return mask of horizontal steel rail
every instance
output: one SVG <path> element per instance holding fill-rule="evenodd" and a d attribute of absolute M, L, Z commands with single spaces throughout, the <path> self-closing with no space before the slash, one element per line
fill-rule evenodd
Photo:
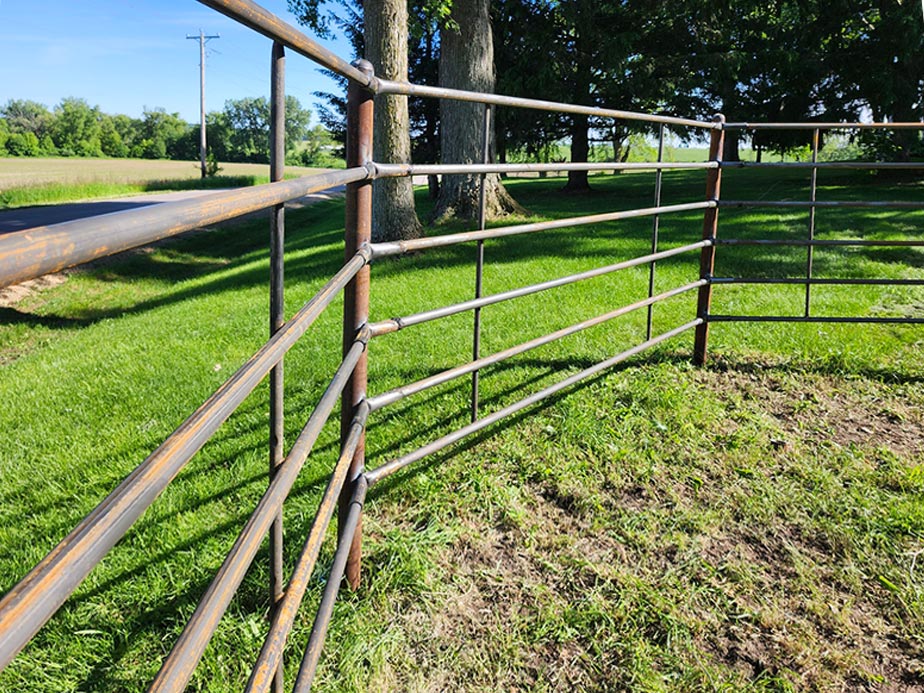
<path fill-rule="evenodd" d="M 259 350 L 145 460 L 0 601 L 0 668 L 5 667 L 57 610 L 91 571 L 154 501 L 169 483 L 255 388 L 346 285 L 369 261 L 368 249 L 364 249 L 351 260 Z"/>
<path fill-rule="evenodd" d="M 853 278 L 830 278 L 802 277 L 786 278 L 732 277 L 711 277 L 709 283 L 718 284 L 775 284 L 808 285 L 866 285 L 875 286 L 880 285 L 884 286 L 893 285 L 920 286 L 924 285 L 924 279 L 875 279 Z"/>
<path fill-rule="evenodd" d="M 553 112 L 583 115 L 602 118 L 627 120 L 706 129 L 720 129 L 721 125 L 715 122 L 667 116 L 541 100 L 421 85 L 380 79 L 377 86 L 377 93 L 444 99 Z"/>
<path fill-rule="evenodd" d="M 407 454 L 365 473 L 370 486 L 397 472 L 411 464 L 451 445 L 505 418 L 554 395 L 578 383 L 602 372 L 660 343 L 694 328 L 704 322 L 700 317 L 687 323 L 646 341 L 564 379 L 509 406 L 482 418 Z"/>
<path fill-rule="evenodd" d="M 855 200 L 833 201 L 786 200 L 722 200 L 717 203 L 720 208 L 858 208 L 915 209 L 924 209 L 924 201 L 859 201 Z"/>
<path fill-rule="evenodd" d="M 281 465 L 198 605 L 150 688 L 151 693 L 180 692 L 184 691 L 210 640 L 253 560 L 265 536 L 294 484 L 324 425 L 327 421 L 366 347 L 369 334 L 361 334 L 344 358 L 286 458 L 285 463 Z"/>
<path fill-rule="evenodd" d="M 924 324 L 924 318 L 878 317 L 836 317 L 814 316 L 763 316 L 745 315 L 739 316 L 718 314 L 709 316 L 709 322 L 750 322 L 799 323 L 839 323 L 862 324 Z"/>
<path fill-rule="evenodd" d="M 690 252 L 712 245 L 712 240 L 706 240 L 634 258 L 602 267 L 515 289 L 407 316 L 380 321 L 370 325 L 370 331 L 373 337 L 391 333 L 416 325 L 475 309 L 585 280 Z"/>
<path fill-rule="evenodd" d="M 720 168 L 778 168 L 801 169 L 823 169 L 886 170 L 892 169 L 907 170 L 913 170 L 924 169 L 924 162 L 873 162 L 855 161 L 783 162 L 721 161 Z"/>
<path fill-rule="evenodd" d="M 924 129 L 924 123 L 918 122 L 885 123 L 873 122 L 812 122 L 790 123 L 774 123 L 760 122 L 756 123 L 742 122 L 724 123 L 724 129 L 729 130 L 807 130 L 870 129 L 890 130 L 897 129 Z"/>
<path fill-rule="evenodd" d="M 621 211 L 518 225 L 393 242 L 373 243 L 371 246 L 374 259 L 389 256 L 476 241 L 502 238 L 541 231 L 557 229 L 666 214 L 693 211 L 716 207 L 716 202 L 712 200 L 698 202 Z"/>
<path fill-rule="evenodd" d="M 181 233 L 224 221 L 337 186 L 370 178 L 372 172 L 364 167 L 345 170 L 210 194 L 193 199 L 161 203 L 134 210 L 123 211 L 0 235 L 0 288 L 161 240 Z"/>
<path fill-rule="evenodd" d="M 302 55 L 339 75 L 371 89 L 375 88 L 375 79 L 370 77 L 347 61 L 322 46 L 299 30 L 257 4 L 248 0 L 197 0 L 202 4 L 209 7 Z"/>
<path fill-rule="evenodd" d="M 357 478 L 350 500 L 349 508 L 342 534 L 344 539 L 338 546 L 312 629 L 308 645 L 302 660 L 293 690 L 296 693 L 305 693 L 310 689 L 323 646 L 333 609 L 345 571 L 353 538 L 358 528 L 362 510 L 369 483 L 366 476 L 362 475 Z"/>
<path fill-rule="evenodd" d="M 924 247 L 924 241 L 894 240 L 842 239 L 836 240 L 814 239 L 737 239 L 717 238 L 715 242 L 719 245 L 740 246 L 784 246 L 817 247 Z"/>
<path fill-rule="evenodd" d="M 369 398 L 367 403 L 373 412 L 431 388 L 444 384 L 464 375 L 488 366 L 494 365 L 536 348 L 602 324 L 626 314 L 698 288 L 706 284 L 706 280 L 699 280 L 619 308 L 596 317 L 589 319 L 485 357 L 473 361 Z"/>
<path fill-rule="evenodd" d="M 719 162 L 713 161 L 701 162 L 641 162 L 545 163 L 470 164 L 389 164 L 373 163 L 376 178 L 405 177 L 419 175 L 440 175 L 498 173 L 533 173 L 567 171 L 610 171 L 693 170 L 714 169 L 719 167 Z"/>
<path fill-rule="evenodd" d="M 294 621 L 305 594 L 316 563 L 325 534 L 337 505 L 337 500 L 346 482 L 350 465 L 364 431 L 370 410 L 369 404 L 363 404 L 354 418 L 347 438 L 321 500 L 309 533 L 285 590 L 285 594 L 274 612 L 270 628 L 246 688 L 247 693 L 265 692 L 270 690 Z"/>

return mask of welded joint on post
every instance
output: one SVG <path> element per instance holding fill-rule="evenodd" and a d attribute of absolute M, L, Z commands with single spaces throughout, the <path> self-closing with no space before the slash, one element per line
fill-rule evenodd
<path fill-rule="evenodd" d="M 401 317 L 394 317 L 376 323 L 372 323 L 369 327 L 370 337 L 376 337 L 402 330 L 406 327 Z"/>
<path fill-rule="evenodd" d="M 374 161 L 368 160 L 362 164 L 362 168 L 364 168 L 368 173 L 366 180 L 375 180 L 381 176 L 380 172 L 379 167 Z"/>

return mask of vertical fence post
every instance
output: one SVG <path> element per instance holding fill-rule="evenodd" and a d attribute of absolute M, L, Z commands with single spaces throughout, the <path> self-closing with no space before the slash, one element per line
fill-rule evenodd
<path fill-rule="evenodd" d="M 663 169 L 657 168 L 656 175 L 654 197 L 654 207 L 661 207 L 661 197 Z M 659 232 L 659 215 L 655 214 L 653 218 L 651 244 L 651 253 L 655 254 L 658 248 Z M 656 262 L 652 261 L 649 266 L 648 298 L 652 298 L 654 293 Z M 665 127 L 663 123 L 659 126 L 659 139 L 657 160 L 660 164 L 663 160 Z M 646 340 L 650 340 L 652 336 L 653 310 L 653 304 L 647 307 L 646 330 Z"/>
<path fill-rule="evenodd" d="M 348 87 L 347 110 L 346 164 L 348 168 L 361 166 L 372 160 L 372 149 L 374 106 L 374 94 L 352 81 Z M 347 184 L 346 195 L 345 241 L 345 258 L 351 259 L 360 247 L 371 242 L 372 192 L 372 180 Z M 355 277 L 346 288 L 344 294 L 343 350 L 344 356 L 354 342 L 357 332 L 368 320 L 370 271 L 367 265 Z M 363 353 L 343 394 L 341 410 L 341 446 L 346 442 L 357 405 L 366 397 L 367 371 L 367 355 Z M 346 540 L 342 533 L 348 516 L 353 487 L 364 466 L 365 442 L 363 433 L 349 470 L 349 483 L 345 484 L 340 496 L 338 512 L 338 543 Z M 354 534 L 345 572 L 347 581 L 351 588 L 358 589 L 360 578 L 362 523 L 361 518 Z M 355 62 L 356 67 L 371 76 L 373 72 L 372 64 L 365 60 Z"/>
<path fill-rule="evenodd" d="M 284 177 L 285 151 L 285 50 L 282 44 L 274 41 L 271 54 L 270 181 L 281 181 Z M 284 248 L 285 228 L 284 223 L 285 207 L 283 203 L 273 207 L 270 212 L 270 335 L 275 334 L 285 322 L 284 299 Z M 284 377 L 283 362 L 281 358 L 270 374 L 270 456 L 269 465 L 270 481 L 274 478 L 285 457 L 284 428 Z M 283 518 L 281 509 L 270 530 L 270 594 L 272 609 L 276 608 L 284 593 L 283 558 Z M 283 667 L 279 666 L 274 682 L 274 690 L 278 693 L 283 692 Z"/>
<path fill-rule="evenodd" d="M 483 135 L 482 164 L 490 164 L 490 141 L 492 106 L 487 104 L 484 108 L 483 121 Z M 484 241 L 480 239 L 477 243 L 476 261 L 475 298 L 481 298 L 483 287 Z M 481 326 L 481 309 L 477 307 L 474 311 L 473 336 L 473 360 L 477 360 L 480 356 Z M 486 174 L 482 173 L 480 177 L 479 206 L 479 230 L 484 230 L 486 226 Z M 472 371 L 471 422 L 477 421 L 479 414 L 479 371 Z"/>
<path fill-rule="evenodd" d="M 812 204 L 810 208 L 808 241 L 806 267 L 806 278 L 804 316 L 808 318 L 811 312 L 811 282 L 813 271 L 814 247 L 813 243 L 815 238 L 816 220 L 816 209 L 815 204 L 817 197 L 817 178 L 818 170 L 817 166 L 820 132 L 817 127 L 813 131 L 812 144 L 812 160 L 813 164 L 811 178 L 810 197 Z"/>
<path fill-rule="evenodd" d="M 711 281 L 713 276 L 715 257 L 715 245 L 708 245 L 701 250 L 700 278 L 708 282 L 698 290 L 697 316 L 704 321 L 695 328 L 694 361 L 695 365 L 703 365 L 707 357 L 708 332 L 709 328 L 709 313 L 711 304 L 712 286 Z M 711 131 L 709 160 L 717 162 L 721 165 L 724 143 L 724 129 L 725 117 L 718 113 L 712 120 L 720 126 Z M 707 170 L 706 201 L 718 201 L 720 197 L 721 167 Z M 715 241 L 718 225 L 718 207 L 705 209 L 702 239 Z"/>

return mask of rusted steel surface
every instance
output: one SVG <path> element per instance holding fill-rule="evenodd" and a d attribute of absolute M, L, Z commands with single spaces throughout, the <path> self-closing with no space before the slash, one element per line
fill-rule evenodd
<path fill-rule="evenodd" d="M 354 342 L 289 453 L 284 464 L 273 479 L 227 556 L 149 689 L 151 693 L 179 692 L 184 691 L 203 653 L 285 500 L 313 446 L 365 350 L 367 335 L 362 335 L 360 339 Z"/>
<path fill-rule="evenodd" d="M 347 131 L 346 154 L 348 167 L 362 167 L 373 159 L 374 98 L 372 94 L 353 83 L 348 86 L 347 111 Z M 371 241 L 372 217 L 372 186 L 371 179 L 350 184 L 347 189 L 344 240 L 346 257 L 350 257 L 361 248 L 368 248 Z M 344 292 L 343 337 L 343 350 L 350 348 L 354 334 L 369 322 L 370 268 L 364 267 L 353 279 Z M 357 408 L 366 396 L 367 378 L 367 359 L 363 354 L 343 395 L 341 411 L 341 445 L 345 445 Z M 353 590 L 359 586 L 362 529 L 361 520 L 355 531 L 351 533 L 349 539 L 352 543 L 347 566 L 347 579 Z M 349 480 L 355 479 L 363 471 L 365 455 L 365 438 L 363 433 L 356 448 L 349 472 Z M 350 509 L 350 491 L 345 487 L 341 494 L 338 515 L 338 527 L 343 527 Z M 374 72 L 370 62 L 363 60 L 356 63 L 357 69 L 371 78 Z M 342 530 L 338 528 L 338 543 L 347 540 Z"/>
<path fill-rule="evenodd" d="M 785 200 L 720 200 L 718 206 L 722 208 L 808 208 L 812 207 L 823 208 L 845 208 L 924 209 L 924 201 L 863 201 L 853 200 L 831 201 Z"/>
<path fill-rule="evenodd" d="M 809 245 L 817 247 L 828 246 L 846 246 L 887 247 L 891 246 L 898 247 L 924 247 L 924 240 L 890 240 L 886 239 L 880 240 L 852 239 L 834 240 L 814 239 L 810 240 L 806 239 L 726 239 L 719 238 L 715 240 L 717 245 L 795 246 L 805 246 Z"/>
<path fill-rule="evenodd" d="M 924 162 L 865 162 L 841 161 L 819 162 L 815 165 L 811 162 L 760 162 L 742 161 L 732 162 L 722 161 L 721 168 L 781 168 L 804 169 L 814 168 L 823 169 L 853 169 L 864 170 L 887 169 L 909 169 L 914 170 L 924 168 Z"/>
<path fill-rule="evenodd" d="M 656 261 L 676 256 L 710 246 L 712 241 L 706 240 L 639 257 L 587 271 L 508 291 L 403 317 L 376 322 L 370 325 L 370 331 L 373 337 L 394 332 L 415 325 L 446 317 L 477 308 L 498 303 L 584 280 L 593 278 Z"/>
<path fill-rule="evenodd" d="M 192 457 L 263 379 L 289 348 L 297 341 L 351 279 L 369 261 L 368 253 L 358 253 L 278 332 L 246 363 L 231 377 L 112 492 L 16 586 L 0 602 L 0 668 L 4 667 L 54 613 Z"/>
<path fill-rule="evenodd" d="M 793 316 L 713 315 L 709 319 L 714 322 L 762 322 L 785 323 L 844 323 L 867 324 L 924 324 L 924 318 L 878 317 L 854 317 L 844 316 L 840 317 L 814 316 L 807 317 L 803 316 Z"/>
<path fill-rule="evenodd" d="M 269 690 L 273 680 L 273 672 L 277 670 L 282 661 L 283 650 L 312 575 L 323 540 L 348 474 L 349 468 L 364 430 L 370 409 L 364 402 L 358 409 L 345 444 L 323 495 L 307 538 L 293 571 L 283 597 L 273 617 L 270 629 L 253 670 L 246 689 L 247 693 L 264 693 Z"/>
<path fill-rule="evenodd" d="M 920 286 L 924 284 L 924 279 L 875 279 L 853 278 L 812 278 L 804 277 L 782 278 L 740 277 L 713 277 L 710 283 L 717 284 L 778 284 L 801 285 L 881 285 L 885 286 L 892 285 Z"/>
<path fill-rule="evenodd" d="M 652 225 L 651 246 L 650 251 L 653 255 L 658 249 L 660 215 L 656 214 L 653 218 Z M 663 175 L 663 170 L 657 169 L 656 174 L 654 193 L 654 208 L 661 207 L 661 198 Z M 659 127 L 657 162 L 661 162 L 663 158 L 665 137 L 665 127 L 662 123 Z M 654 293 L 656 266 L 656 262 L 652 261 L 649 267 L 648 296 L 652 297 Z M 651 339 L 653 326 L 653 304 L 649 304 L 647 309 L 646 322 L 646 339 Z"/>
<path fill-rule="evenodd" d="M 270 180 L 274 182 L 284 180 L 285 158 L 285 47 L 278 42 L 274 42 L 271 50 L 270 143 Z M 285 204 L 279 204 L 270 209 L 270 234 L 269 243 L 270 265 L 270 316 L 269 335 L 275 334 L 285 322 L 284 309 L 284 257 L 285 235 Z M 270 373 L 269 380 L 270 392 L 269 415 L 269 481 L 273 480 L 285 457 L 284 426 L 284 360 L 280 360 Z M 273 614 L 282 597 L 284 580 L 283 569 L 283 514 L 281 506 L 270 530 L 270 569 L 269 592 Z M 283 691 L 283 671 L 280 667 L 276 673 L 274 690 L 278 693 Z"/>
<path fill-rule="evenodd" d="M 924 129 L 924 123 L 918 122 L 887 123 L 875 122 L 823 122 L 767 123 L 733 122 L 722 125 L 724 130 L 807 130 L 818 129 L 822 130 L 853 129 L 882 129 L 886 130 L 899 129 L 906 129 L 919 130 Z"/>
<path fill-rule="evenodd" d="M 353 482 L 347 515 L 342 526 L 345 540 L 338 547 L 313 626 L 308 645 L 301 663 L 293 693 L 306 693 L 310 690 L 331 617 L 334 605 L 345 571 L 348 567 L 350 542 L 349 538 L 360 530 L 363 504 L 369 484 L 362 474 Z"/>
<path fill-rule="evenodd" d="M 485 104 L 483 113 L 482 134 L 482 165 L 487 165 L 490 160 L 491 126 L 492 106 Z M 484 249 L 484 240 L 478 240 L 476 250 L 476 265 L 474 298 L 481 298 L 483 291 Z M 473 339 L 472 360 L 476 361 L 480 358 L 481 332 L 481 307 L 475 307 L 473 314 Z M 479 408 L 479 371 L 476 369 L 471 372 L 471 390 L 470 415 L 471 421 L 477 420 Z M 483 232 L 486 227 L 486 173 L 482 172 L 480 176 L 479 203 L 478 215 L 479 221 L 478 229 Z"/>
<path fill-rule="evenodd" d="M 377 258 L 475 241 L 506 237 L 548 230 L 601 223 L 664 214 L 701 210 L 717 206 L 715 201 L 706 201 L 657 207 L 628 210 L 511 226 L 475 231 L 394 242 L 376 243 L 372 244 L 373 258 Z"/>
<path fill-rule="evenodd" d="M 664 333 L 579 372 L 518 402 L 463 427 L 406 455 L 380 466 L 365 474 L 370 486 L 376 483 L 413 463 L 501 420 L 560 392 L 582 381 L 606 370 L 643 351 L 699 325 L 702 321 L 698 318 Z"/>
<path fill-rule="evenodd" d="M 372 172 L 362 167 L 207 195 L 194 199 L 166 203 L 48 226 L 37 227 L 0 236 L 0 288 L 153 242 L 188 231 L 224 221 L 313 193 L 370 177 Z"/>
<path fill-rule="evenodd" d="M 718 162 L 708 161 L 704 162 L 633 162 L 629 163 L 617 162 L 574 163 L 567 162 L 557 163 L 523 163 L 482 165 L 478 164 L 398 164 L 374 163 L 375 178 L 400 177 L 426 175 L 475 174 L 486 173 L 529 173 L 579 171 L 612 171 L 616 170 L 635 171 L 668 170 L 696 170 L 718 168 Z"/>
<path fill-rule="evenodd" d="M 704 215 L 702 238 L 711 242 L 702 248 L 700 263 L 700 279 L 710 279 L 714 272 L 715 252 L 715 241 L 718 229 L 718 206 L 720 195 L 722 169 L 718 168 L 707 172 L 706 193 L 706 200 L 712 202 L 713 206 L 705 210 Z M 695 332 L 693 362 L 698 365 L 704 365 L 707 355 L 709 326 L 708 317 L 711 304 L 712 286 L 708 283 L 699 289 L 697 304 L 697 316 L 701 321 Z M 709 160 L 721 163 L 724 144 L 724 129 L 712 131 L 710 141 Z M 717 114 L 713 120 L 720 125 L 725 123 L 724 115 Z"/>
<path fill-rule="evenodd" d="M 599 325 L 634 311 L 698 288 L 704 284 L 706 280 L 699 280 L 688 284 L 636 302 L 523 343 L 494 354 L 448 370 L 369 398 L 368 403 L 372 412 L 429 389 L 449 382 L 456 378 L 478 369 L 493 365 L 541 346 Z"/>
<path fill-rule="evenodd" d="M 377 94 L 392 94 L 473 102 L 503 106 L 561 113 L 579 114 L 602 118 L 611 118 L 652 123 L 657 123 L 713 130 L 722 126 L 713 122 L 612 109 L 593 107 L 566 103 L 468 91 L 386 80 L 377 80 Z"/>
<path fill-rule="evenodd" d="M 349 80 L 356 82 L 370 89 L 374 89 L 374 80 L 341 57 L 325 48 L 299 30 L 257 4 L 248 0 L 197 0 L 202 4 L 207 6 L 256 31 Z"/>
<path fill-rule="evenodd" d="M 809 210 L 808 240 L 813 242 L 815 238 L 816 216 L 816 208 L 813 204 Z M 806 277 L 811 278 L 813 273 L 814 255 L 814 246 L 810 242 L 806 247 L 807 252 L 806 263 Z M 811 169 L 810 190 L 810 201 L 814 203 L 817 199 L 817 181 L 818 167 L 816 165 Z M 813 130 L 812 143 L 812 163 L 817 164 L 819 148 L 820 132 L 817 128 Z M 811 282 L 805 284 L 805 293 L 804 314 L 807 318 L 811 312 Z"/>

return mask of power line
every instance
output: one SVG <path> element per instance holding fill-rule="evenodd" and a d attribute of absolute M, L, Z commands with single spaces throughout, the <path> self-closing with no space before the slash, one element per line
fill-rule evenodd
<path fill-rule="evenodd" d="M 207 170 L 206 153 L 207 149 L 206 138 L 206 117 L 205 94 L 205 76 L 206 54 L 205 47 L 208 40 L 221 38 L 219 34 L 211 35 L 207 35 L 200 29 L 198 36 L 187 34 L 186 39 L 196 39 L 199 41 L 200 53 L 200 158 L 201 174 L 202 178 L 206 178 Z"/>

